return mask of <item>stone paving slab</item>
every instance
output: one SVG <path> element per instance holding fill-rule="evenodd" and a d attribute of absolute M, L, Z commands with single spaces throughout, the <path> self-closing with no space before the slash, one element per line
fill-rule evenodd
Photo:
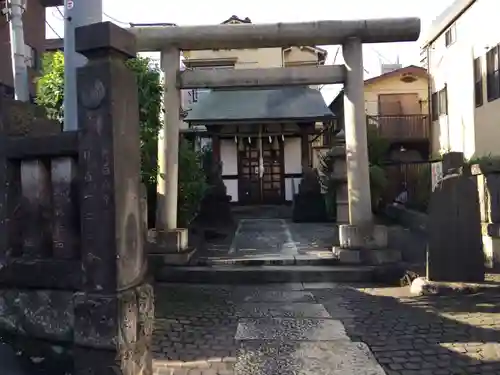
<path fill-rule="evenodd" d="M 241 299 L 246 302 L 286 302 L 290 303 L 299 302 L 315 302 L 314 297 L 311 292 L 299 291 L 277 290 L 264 290 L 261 288 L 257 288 L 249 295 L 247 295 Z"/>
<path fill-rule="evenodd" d="M 333 318 L 337 320 L 336 311 L 343 309 L 352 316 L 339 318 L 351 340 L 367 343 L 379 363 L 389 375 L 500 375 L 500 294 L 492 293 L 461 296 L 421 297 L 411 296 L 408 288 L 353 284 L 326 283 L 301 283 L 249 286 L 221 285 L 169 284 L 157 285 L 156 296 L 158 309 L 153 348 L 156 363 L 162 364 L 160 375 L 234 375 L 233 369 L 242 341 L 235 341 L 235 335 L 238 325 L 236 313 L 237 306 L 244 303 L 246 297 L 274 291 L 304 291 L 312 293 L 316 302 L 322 304 Z M 259 340 L 243 341 L 247 345 Z M 318 375 L 324 374 L 323 370 L 317 370 Z M 267 345 L 273 341 L 266 340 Z"/>
<path fill-rule="evenodd" d="M 265 318 L 263 319 L 241 319 L 238 325 L 235 337 L 236 340 L 270 340 L 287 341 L 291 340 L 296 341 L 315 341 L 344 340 L 348 339 L 343 325 L 339 320 L 325 319 L 293 319 L 271 318 Z"/>
<path fill-rule="evenodd" d="M 368 348 L 365 344 L 343 340 L 331 342 L 298 342 L 294 343 L 272 342 L 244 342 L 239 350 L 235 367 L 235 375 L 304 375 L 308 374 L 323 375 L 385 375 L 384 371 L 378 364 Z"/>
<path fill-rule="evenodd" d="M 309 303 L 302 303 L 248 303 L 242 304 L 236 307 L 236 313 L 238 317 L 245 318 L 329 318 L 331 317 L 327 310 L 321 304 Z"/>

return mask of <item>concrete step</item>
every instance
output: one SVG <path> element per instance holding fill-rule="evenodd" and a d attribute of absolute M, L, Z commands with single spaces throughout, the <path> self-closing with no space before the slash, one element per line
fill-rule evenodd
<path fill-rule="evenodd" d="M 242 267 L 232 265 L 228 266 L 166 266 L 157 268 L 155 272 L 155 278 L 157 282 L 202 283 L 223 284 L 255 284 L 278 283 L 307 282 L 366 282 L 379 281 L 380 273 L 383 272 L 380 267 L 368 266 L 299 266 L 295 265 L 281 266 L 246 266 Z"/>
<path fill-rule="evenodd" d="M 265 256 L 250 256 L 246 257 L 236 256 L 233 257 L 229 255 L 222 256 L 202 257 L 191 259 L 190 265 L 203 266 L 217 266 L 232 265 L 244 267 L 249 266 L 289 266 L 294 265 L 298 266 L 319 265 L 338 265 L 339 261 L 335 255 L 330 251 L 328 252 L 316 252 L 312 254 L 294 255 L 282 255 L 278 256 L 274 255 Z"/>

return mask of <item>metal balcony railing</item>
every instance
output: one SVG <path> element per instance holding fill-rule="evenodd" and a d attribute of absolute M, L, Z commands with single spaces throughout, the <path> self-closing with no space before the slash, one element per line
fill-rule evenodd
<path fill-rule="evenodd" d="M 430 138 L 430 126 L 429 117 L 426 115 L 415 114 L 417 115 L 387 115 L 367 116 L 367 124 L 377 129 L 379 136 L 393 141 L 408 140 L 422 140 Z"/>

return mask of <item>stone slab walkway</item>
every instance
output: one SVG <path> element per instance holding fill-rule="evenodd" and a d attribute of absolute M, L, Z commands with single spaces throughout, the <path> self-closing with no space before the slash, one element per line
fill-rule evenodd
<path fill-rule="evenodd" d="M 434 375 L 476 374 L 491 375 L 500 373 L 500 294 L 493 293 L 464 296 L 430 297 L 411 297 L 407 288 L 375 288 L 370 286 L 298 283 L 260 286 L 221 286 L 170 284 L 158 285 L 157 290 L 155 344 L 154 342 L 156 375 L 192 375 L 275 374 L 314 375 L 343 374 Z"/>
<path fill-rule="evenodd" d="M 271 264 L 278 260 L 283 264 L 308 264 L 308 261 L 316 259 L 327 260 L 333 260 L 332 247 L 337 241 L 337 227 L 331 223 L 294 223 L 286 219 L 274 218 L 244 218 L 239 220 L 238 226 L 231 240 L 214 241 L 208 244 L 204 252 L 192 260 L 196 265 L 240 264 L 261 260 L 265 264 Z"/>

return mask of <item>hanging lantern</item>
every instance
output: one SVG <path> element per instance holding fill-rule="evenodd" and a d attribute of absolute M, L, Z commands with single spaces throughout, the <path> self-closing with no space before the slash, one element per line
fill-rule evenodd
<path fill-rule="evenodd" d="M 235 143 L 238 144 L 238 139 L 236 135 L 234 138 Z"/>
<path fill-rule="evenodd" d="M 271 136 L 267 137 L 269 138 L 269 143 L 272 144 L 272 137 Z"/>
<path fill-rule="evenodd" d="M 252 138 L 248 137 L 248 144 L 251 144 L 251 139 Z"/>

